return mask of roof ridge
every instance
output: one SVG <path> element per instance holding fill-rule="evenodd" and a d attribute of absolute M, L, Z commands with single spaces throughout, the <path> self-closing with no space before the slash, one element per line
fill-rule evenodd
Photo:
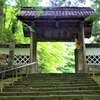
<path fill-rule="evenodd" d="M 85 11 L 90 10 L 88 11 L 92 10 L 94 10 L 89 7 L 75 7 L 77 6 L 69 7 L 47 7 L 35 6 L 37 7 L 33 6 L 23 6 L 22 5 L 21 10 L 38 10 L 42 9 L 43 10 L 48 10 L 46 11 L 51 10 L 51 11 L 56 10 L 87 10 Z"/>

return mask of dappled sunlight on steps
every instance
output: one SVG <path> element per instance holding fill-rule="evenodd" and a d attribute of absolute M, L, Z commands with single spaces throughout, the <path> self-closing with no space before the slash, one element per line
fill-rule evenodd
<path fill-rule="evenodd" d="M 16 81 L 13 86 L 9 85 L 4 88 L 2 93 L 0 93 L 0 100 L 100 100 L 100 88 L 98 84 L 89 76 L 91 75 L 81 73 L 79 74 L 71 73 L 73 74 L 67 73 L 60 74 L 54 73 L 50 73 L 46 74 L 36 74 L 28 75 L 28 77 L 23 77 L 22 81 L 20 80 Z"/>

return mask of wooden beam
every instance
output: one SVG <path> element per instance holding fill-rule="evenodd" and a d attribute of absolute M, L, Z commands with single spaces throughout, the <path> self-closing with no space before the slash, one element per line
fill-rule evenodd
<path fill-rule="evenodd" d="M 41 22 L 39 23 L 44 22 L 56 22 L 56 20 L 34 20 L 34 22 Z"/>
<path fill-rule="evenodd" d="M 35 26 L 35 22 L 33 21 L 31 21 L 31 24 L 34 29 Z"/>
<path fill-rule="evenodd" d="M 59 21 L 56 21 L 56 27 L 59 27 Z"/>
<path fill-rule="evenodd" d="M 59 20 L 59 22 L 74 22 L 72 23 L 76 22 L 74 23 L 78 22 L 82 22 L 79 20 Z"/>

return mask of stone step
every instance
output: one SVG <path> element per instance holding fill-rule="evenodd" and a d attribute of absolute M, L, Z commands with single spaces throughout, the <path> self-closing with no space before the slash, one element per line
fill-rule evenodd
<path fill-rule="evenodd" d="M 27 76 L 30 78 L 37 78 L 35 77 L 39 78 L 43 77 L 44 78 L 48 78 L 46 77 L 51 78 L 60 78 L 64 77 L 65 78 L 70 78 L 68 77 L 75 78 L 73 77 L 78 78 L 85 78 L 83 77 L 88 78 L 92 76 L 89 75 L 85 76 L 87 75 L 83 76 L 79 75 L 76 76 L 75 74 L 71 75 L 70 74 L 68 75 L 69 74 L 64 75 L 62 74 L 58 75 L 54 74 L 56 75 L 49 74 L 51 75 L 45 74 L 40 75 L 42 74 L 39 75 L 36 75 L 32 74 Z M 25 76 L 24 75 L 24 77 L 25 77 Z"/>
<path fill-rule="evenodd" d="M 60 87 L 58 86 L 63 87 L 74 87 L 87 86 L 100 86 L 96 83 L 89 83 L 91 84 L 87 83 L 83 83 L 77 84 L 79 83 L 75 84 L 35 84 L 31 83 L 33 84 L 29 83 L 30 84 L 26 83 L 27 84 L 23 83 L 14 83 L 15 88 L 17 85 L 21 85 L 19 86 L 23 85 L 21 86 L 25 85 L 31 87 L 35 87 L 33 88 L 37 87 L 41 88 L 39 87 Z"/>
<path fill-rule="evenodd" d="M 68 91 L 64 90 L 65 91 L 60 91 L 54 90 L 56 91 L 39 91 L 25 92 L 8 92 L 0 93 L 0 96 L 29 96 L 27 95 L 34 96 L 40 96 L 47 95 L 45 96 L 49 95 L 47 96 L 52 95 L 90 95 L 88 94 L 93 95 L 91 94 L 96 95 L 100 95 L 100 90 L 72 90 Z"/>
<path fill-rule="evenodd" d="M 7 86 L 4 88 L 2 93 L 0 93 L 0 100 L 100 100 L 100 88 L 98 84 L 89 76 L 91 75 L 80 73 L 82 74 L 65 74 L 67 73 L 61 74 L 50 73 L 48 74 L 36 74 L 28 75 L 27 77 L 23 77 L 22 81 L 18 80 L 20 81 L 15 82 L 13 86 Z"/>
<path fill-rule="evenodd" d="M 0 96 L 0 100 L 100 100 L 100 95 L 59 95 L 61 96 L 55 95 L 52 95 L 48 96 Z"/>
<path fill-rule="evenodd" d="M 29 83 L 26 84 L 22 83 L 24 84 L 20 83 L 22 84 L 19 83 L 17 84 L 16 84 L 13 86 L 11 85 L 7 87 L 11 88 L 12 87 L 13 88 L 14 87 L 18 88 L 25 87 L 34 87 L 32 88 L 41 87 L 39 88 L 44 87 L 44 88 L 51 87 L 77 87 L 86 86 L 84 87 L 88 86 L 86 87 L 91 86 L 99 86 L 97 83 L 93 84 L 95 83 L 91 84 L 86 83 L 88 84 L 43 84 L 45 85 L 41 84 L 27 84 Z M 8 86 L 4 86 L 6 87 Z"/>
<path fill-rule="evenodd" d="M 23 82 L 31 82 L 29 81 L 34 82 L 38 82 L 36 83 L 43 82 L 94 82 L 94 80 L 92 79 L 83 79 L 85 80 L 81 79 L 80 80 L 78 79 L 68 79 L 70 80 L 66 79 L 22 79 Z M 18 82 L 22 81 L 20 80 L 16 81 Z"/>
<path fill-rule="evenodd" d="M 47 75 L 43 76 L 35 76 L 31 75 L 33 76 L 27 76 L 30 78 L 46 78 L 44 79 L 49 78 L 90 78 L 90 76 L 85 76 L 87 77 L 83 76 L 82 77 L 80 76 L 73 76 L 75 75 L 71 76 L 66 76 L 68 75 L 64 76 L 48 76 L 47 78 Z M 25 77 L 25 76 L 24 75 L 24 77 Z"/>
<path fill-rule="evenodd" d="M 23 77 L 22 80 L 24 81 L 28 80 L 26 81 L 30 80 L 35 81 L 33 80 L 42 81 L 49 81 L 47 80 L 52 81 L 93 81 L 94 79 L 90 77 L 91 78 L 63 78 L 65 77 L 59 78 L 41 78 L 43 77 L 39 78 L 32 78 L 28 77 L 27 79 L 27 77 Z M 19 78 L 19 80 L 20 80 L 20 79 Z"/>
<path fill-rule="evenodd" d="M 89 76 L 91 76 L 89 74 L 85 73 L 33 73 L 35 74 L 30 74 L 27 76 L 41 76 L 39 77 L 44 76 L 49 76 L 47 77 L 52 76 L 69 76 L 82 77 L 86 76 L 84 77 Z"/>
<path fill-rule="evenodd" d="M 36 77 L 32 78 L 34 77 L 30 77 L 26 78 L 28 77 L 23 77 L 22 80 L 92 80 L 90 81 L 95 80 L 91 77 L 87 78 L 83 77 L 85 78 L 77 78 L 73 77 L 75 78 L 68 77 L 70 78 L 64 77 L 59 77 L 61 78 L 57 77 L 58 78 L 52 77 L 54 78 L 50 77 L 51 78 L 47 77 L 46 78 L 40 77 L 42 78 L 38 77 Z"/>
<path fill-rule="evenodd" d="M 35 91 L 56 91 L 54 90 L 61 91 L 66 91 L 77 90 L 75 91 L 80 90 L 100 90 L 100 87 L 96 86 L 82 86 L 80 87 L 49 87 L 45 88 L 41 87 L 42 88 L 38 87 L 40 88 L 35 87 L 37 88 L 28 87 L 24 87 L 20 88 L 16 87 L 17 88 L 13 87 L 8 87 L 3 89 L 3 92 L 12 92 L 10 91 L 17 92 L 25 92 L 25 91 L 29 92 L 30 90 L 30 92 Z"/>
<path fill-rule="evenodd" d="M 63 78 L 65 77 L 59 78 L 60 77 L 56 78 L 42 78 L 44 77 L 39 78 L 37 77 L 33 78 L 27 77 L 29 78 L 23 77 L 22 80 L 58 80 L 56 81 L 61 80 L 67 80 L 65 81 L 74 80 L 83 80 L 83 81 L 87 80 L 85 81 L 90 80 L 88 81 L 92 80 L 90 81 L 94 80 L 90 77 L 88 78 Z"/>
<path fill-rule="evenodd" d="M 97 81 L 91 80 L 19 80 L 14 82 L 15 83 L 20 83 L 18 82 L 23 83 L 23 82 L 26 83 L 38 83 L 36 84 L 41 83 L 46 83 L 44 84 L 51 83 L 95 83 Z"/>
<path fill-rule="evenodd" d="M 20 84 L 18 83 L 23 84 L 32 84 L 36 85 L 35 84 L 41 85 L 41 84 L 45 85 L 48 84 L 53 85 L 57 85 L 60 84 L 58 85 L 63 84 L 95 84 L 96 83 L 97 85 L 97 82 L 93 81 L 70 81 L 66 82 L 68 81 L 64 81 L 62 82 L 63 81 L 57 82 L 55 81 L 51 82 L 47 81 L 43 82 L 33 81 L 29 80 L 31 81 L 18 81 L 14 83 L 16 84 Z"/>

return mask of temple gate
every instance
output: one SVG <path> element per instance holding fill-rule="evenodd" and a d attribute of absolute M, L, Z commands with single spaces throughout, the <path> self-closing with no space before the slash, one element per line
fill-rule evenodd
<path fill-rule="evenodd" d="M 31 41 L 30 46 L 31 47 L 30 52 L 31 58 L 31 62 L 37 61 L 37 42 L 47 42 L 45 41 L 52 42 L 50 41 L 57 42 L 74 42 L 75 40 L 75 38 L 77 38 L 81 45 L 81 46 L 80 50 L 75 50 L 75 63 L 76 71 L 77 73 L 84 72 L 82 73 L 87 72 L 86 57 L 85 51 L 85 47 L 84 38 L 90 38 L 91 36 L 92 22 L 94 21 L 90 20 L 86 21 L 85 18 L 95 13 L 94 12 L 92 9 L 91 9 L 87 7 L 46 7 L 42 8 L 38 7 L 22 7 L 19 13 L 16 15 L 19 20 L 23 22 L 23 26 L 24 36 L 26 37 L 30 37 Z M 32 68 L 33 72 L 36 72 L 37 70 L 38 69 L 33 66 Z"/>

